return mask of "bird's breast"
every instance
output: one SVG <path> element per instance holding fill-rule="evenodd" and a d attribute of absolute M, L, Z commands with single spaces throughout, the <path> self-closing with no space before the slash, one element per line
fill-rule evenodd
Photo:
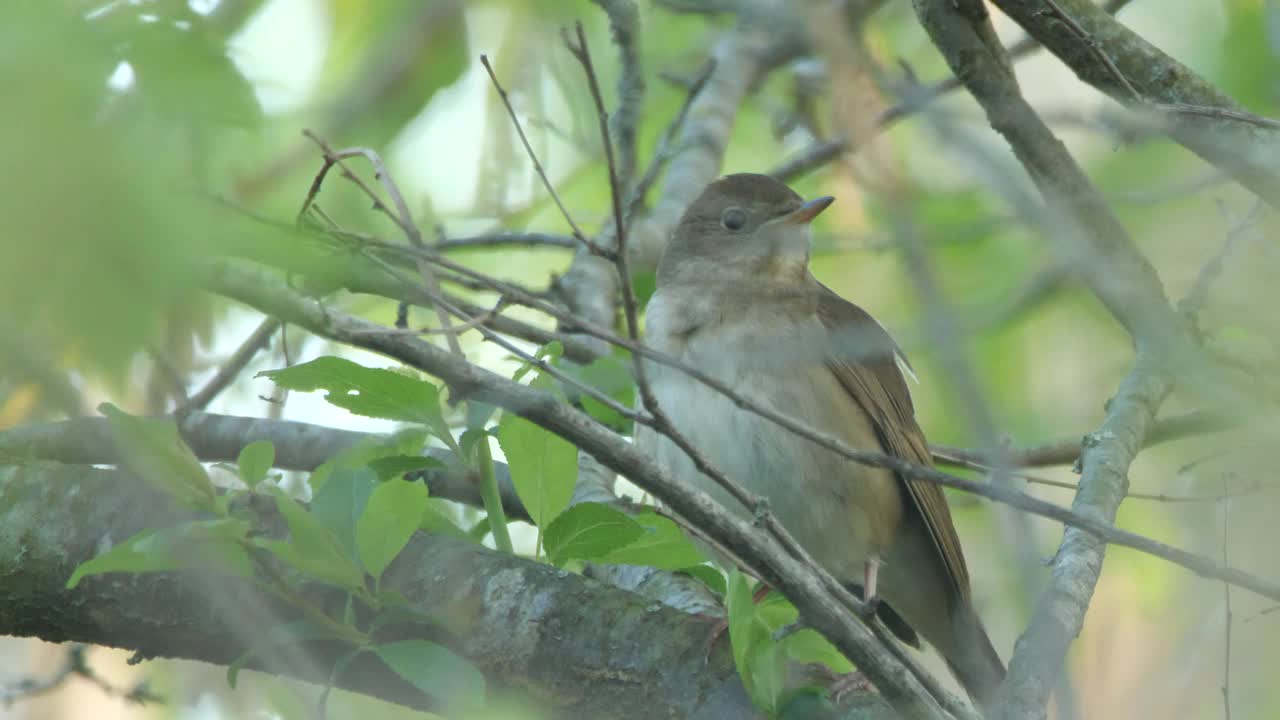
<path fill-rule="evenodd" d="M 885 471 L 857 464 L 790 432 L 677 369 L 650 362 L 647 366 L 656 401 L 678 429 L 730 478 L 768 501 L 770 509 L 813 555 L 839 577 L 858 578 L 867 554 L 882 552 L 891 539 L 896 520 L 885 524 L 881 506 L 901 507 L 896 478 Z M 798 420 L 858 448 L 881 449 L 870 422 L 827 367 L 817 343 L 823 331 L 817 319 L 784 317 L 766 312 L 726 317 L 726 312 L 710 317 L 695 308 L 677 308 L 657 296 L 648 313 L 648 344 L 704 372 L 751 401 Z M 719 502 L 742 514 L 749 513 L 715 482 L 700 473 L 680 448 L 644 427 L 637 431 L 637 442 L 679 479 L 711 493 Z"/>

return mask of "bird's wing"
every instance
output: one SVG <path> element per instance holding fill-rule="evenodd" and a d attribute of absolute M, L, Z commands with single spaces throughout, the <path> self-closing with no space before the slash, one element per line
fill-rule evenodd
<path fill-rule="evenodd" d="M 866 311 L 842 298 L 819 282 L 818 314 L 826 329 L 835 338 L 837 353 L 827 364 L 840 383 L 870 417 L 886 453 L 920 465 L 932 466 L 931 456 L 925 438 L 914 417 L 914 409 L 907 385 L 897 363 L 900 352 L 891 337 Z M 959 540 L 941 487 L 934 483 L 900 476 L 916 509 L 928 529 L 944 565 L 960 596 L 966 600 L 969 596 L 969 577 Z"/>

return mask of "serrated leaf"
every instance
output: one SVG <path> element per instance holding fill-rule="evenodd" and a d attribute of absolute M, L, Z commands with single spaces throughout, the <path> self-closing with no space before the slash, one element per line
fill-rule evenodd
<path fill-rule="evenodd" d="M 290 390 L 307 392 L 325 390 L 325 401 L 359 415 L 422 424 L 438 437 L 451 435 L 443 416 L 438 388 L 433 384 L 390 370 L 366 367 L 342 358 L 326 356 L 292 367 L 258 373 L 258 377 L 268 377 L 278 385 Z"/>
<path fill-rule="evenodd" d="M 251 489 L 256 487 L 265 477 L 274 464 L 275 450 L 271 442 L 267 441 L 255 441 L 244 447 L 239 454 L 237 461 L 238 473 L 242 481 Z"/>
<path fill-rule="evenodd" d="M 652 511 L 642 511 L 631 518 L 643 528 L 643 534 L 631 543 L 610 553 L 603 561 L 610 563 L 644 565 L 666 570 L 678 570 L 698 565 L 706 561 L 705 556 L 673 521 Z"/>
<path fill-rule="evenodd" d="M 236 686 L 239 672 L 250 660 L 271 650 L 314 640 L 333 639 L 338 638 L 332 627 L 306 618 L 291 622 L 272 626 L 266 632 L 266 637 L 253 645 L 250 649 L 238 656 L 229 666 L 227 672 L 227 683 L 233 690 Z"/>
<path fill-rule="evenodd" d="M 507 461 L 514 488 L 536 526 L 545 528 L 566 508 L 571 500 L 576 482 L 577 450 L 571 443 L 512 413 L 507 412 L 502 415 L 498 428 L 498 439 Z"/>
<path fill-rule="evenodd" d="M 327 481 L 315 494 L 310 504 L 310 512 L 333 533 L 350 558 L 357 558 L 356 539 L 356 527 L 377 484 L 377 479 L 373 471 L 367 468 L 343 468 L 335 469 Z"/>
<path fill-rule="evenodd" d="M 405 680 L 424 693 L 443 702 L 451 708 L 457 710 L 478 708 L 484 703 L 485 681 L 483 676 L 470 662 L 442 646 L 428 641 L 415 639 L 401 641 L 375 646 L 372 650 L 387 666 Z"/>
<path fill-rule="evenodd" d="M 430 469 L 441 469 L 446 467 L 445 463 L 436 458 L 422 455 L 396 455 L 377 459 L 370 462 L 368 466 L 377 476 L 378 480 L 385 481 L 401 478 L 408 473 Z"/>
<path fill-rule="evenodd" d="M 313 578 L 352 591 L 364 590 L 364 580 L 362 572 L 350 555 L 344 551 L 335 533 L 325 526 L 317 516 L 309 512 L 282 491 L 273 489 L 277 507 L 289 527 L 290 537 L 288 542 L 263 539 L 256 540 L 254 544 L 271 553 L 300 572 Z"/>
<path fill-rule="evenodd" d="M 111 572 L 147 573 L 196 568 L 206 571 L 213 570 L 243 577 L 252 576 L 251 563 L 239 540 L 247 535 L 248 527 L 242 520 L 230 518 L 219 518 L 214 520 L 197 521 L 161 530 L 145 530 L 106 551 L 80 564 L 67 582 L 67 589 L 74 589 L 84 577 Z"/>
<path fill-rule="evenodd" d="M 570 560 L 597 560 L 641 537 L 644 533 L 643 527 L 621 511 L 600 503 L 583 502 L 573 506 L 558 516 L 544 531 L 543 542 L 552 564 L 561 565 Z"/>
<path fill-rule="evenodd" d="M 191 450 L 182 441 L 176 425 L 172 420 L 162 420 L 129 415 L 108 402 L 98 408 L 107 418 L 113 440 L 124 465 L 149 484 L 173 498 L 185 507 L 217 513 L 214 488 L 205 470 Z"/>
<path fill-rule="evenodd" d="M 422 483 L 393 480 L 380 483 L 373 492 L 356 528 L 356 539 L 360 558 L 366 570 L 375 578 L 379 578 L 392 561 L 403 549 L 419 527 L 428 502 L 428 493 L 426 485 Z"/>

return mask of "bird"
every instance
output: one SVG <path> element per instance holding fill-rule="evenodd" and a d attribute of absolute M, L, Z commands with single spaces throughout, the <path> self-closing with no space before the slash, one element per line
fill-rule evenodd
<path fill-rule="evenodd" d="M 856 448 L 884 453 L 923 466 L 932 465 L 926 439 L 917 422 L 903 369 L 911 366 L 886 330 L 871 315 L 818 281 L 809 270 L 810 222 L 835 201 L 829 195 L 806 202 L 785 184 L 767 175 L 740 172 L 716 179 L 688 206 L 668 241 L 657 270 L 656 288 L 645 309 L 645 343 L 721 381 L 751 400 L 803 422 Z M 919 648 L 920 637 L 937 650 L 977 706 L 989 707 L 1006 671 L 973 604 L 968 569 L 945 497 L 939 485 L 854 461 L 784 429 L 674 367 L 648 360 L 645 367 L 652 397 L 673 428 L 727 476 L 767 502 L 768 509 L 818 563 L 854 592 L 859 592 L 897 637 Z M 745 518 L 753 513 L 708 476 L 668 436 L 638 424 L 633 438 L 639 447 L 681 482 L 697 487 Z"/>

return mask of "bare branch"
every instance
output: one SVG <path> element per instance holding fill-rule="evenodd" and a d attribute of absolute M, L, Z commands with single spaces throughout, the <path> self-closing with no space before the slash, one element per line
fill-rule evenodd
<path fill-rule="evenodd" d="M 639 121 L 642 113 L 645 87 L 645 82 L 639 45 L 640 25 L 639 11 L 634 0 L 592 0 L 602 7 L 608 16 L 613 39 L 620 56 L 620 72 L 618 82 L 618 106 L 610 121 L 613 135 L 617 142 L 617 179 L 619 186 L 625 190 L 633 186 L 637 165 L 637 138 Z"/>
<path fill-rule="evenodd" d="M 1028 627 L 1018 641 L 996 707 L 998 720 L 1042 717 L 1049 696 L 1058 680 L 1068 647 L 1080 631 L 1086 611 L 1102 569 L 1107 540 L 1070 526 L 1054 558 L 1051 583 L 1041 596 Z M 1153 366 L 1150 358 L 1141 356 L 1109 405 L 1107 417 L 1099 431 L 1086 437 L 1082 459 L 1083 474 L 1073 507 L 1076 512 L 1111 524 L 1128 488 L 1127 469 L 1154 420 L 1154 413 L 1172 386 L 1169 374 Z"/>
<path fill-rule="evenodd" d="M 322 138 L 309 130 L 304 130 L 304 135 L 317 144 L 324 154 L 324 164 L 313 181 L 299 215 L 300 220 L 314 202 L 328 170 L 335 165 L 341 169 L 343 177 L 353 182 L 373 201 L 375 208 L 390 217 L 403 232 L 411 247 L 423 249 L 426 245 L 398 186 L 388 172 L 380 156 L 370 148 L 351 148 L 335 152 Z M 356 156 L 364 157 L 374 169 L 375 177 L 382 185 L 393 203 L 394 209 L 388 208 L 378 195 L 343 163 L 343 159 Z M 456 333 L 452 332 L 450 317 L 443 311 L 436 308 L 436 314 L 447 340 L 450 350 L 459 357 L 463 354 Z M 418 261 L 417 266 L 424 284 L 428 289 L 438 292 L 438 283 L 429 265 Z"/>
<path fill-rule="evenodd" d="M 495 232 L 477 236 L 441 239 L 436 245 L 438 249 L 445 251 L 475 249 L 488 249 L 504 247 L 541 247 L 571 249 L 578 246 L 574 238 L 544 233 L 522 232 Z"/>
<path fill-rule="evenodd" d="M 259 325 L 243 342 L 221 366 L 213 377 L 176 410 L 175 414 L 180 416 L 194 410 L 202 410 L 224 390 L 228 387 L 259 351 L 268 345 L 271 337 L 282 325 L 274 318 L 266 318 Z"/>
<path fill-rule="evenodd" d="M 1226 431 L 1237 425 L 1231 419 L 1199 411 L 1157 421 L 1144 438 L 1143 448 L 1190 437 Z M 1011 467 L 1038 467 L 1076 463 L 1081 453 L 1081 441 L 1077 439 L 1065 439 L 1036 447 L 1010 450 L 1006 456 Z M 968 468 L 971 462 L 983 468 L 991 463 L 985 452 L 933 444 L 931 449 L 935 461 L 944 464 L 959 464 Z"/>
<path fill-rule="evenodd" d="M 608 257 L 611 251 L 601 247 L 585 235 L 569 213 L 558 194 L 533 150 L 521 125 L 507 93 L 499 81 L 486 55 L 481 54 L 480 59 L 502 101 L 519 136 L 528 156 L 532 162 L 539 177 L 548 193 L 571 228 L 573 236 L 594 255 Z"/>

